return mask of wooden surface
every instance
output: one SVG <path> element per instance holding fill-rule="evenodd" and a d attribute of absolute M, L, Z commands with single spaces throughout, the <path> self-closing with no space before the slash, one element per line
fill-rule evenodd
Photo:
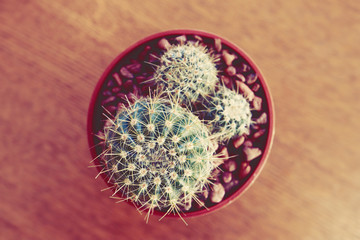
<path fill-rule="evenodd" d="M 0 0 L 0 215 L 0 239 L 8 240 L 17 239 L 52 240 L 63 239 L 307 239 L 360 239 L 360 14 L 360 2 L 355 0 L 304 1 L 300 0 L 252 1 L 194 1 L 86 0 L 82 1 L 48 0 Z M 129 45 L 152 33 L 175 28 L 203 29 L 225 37 L 245 50 L 256 62 L 264 74 L 273 96 L 276 113 L 276 135 L 269 159 L 257 181 L 242 197 L 223 209 L 206 216 L 188 219 L 188 228 L 179 220 L 151 218 L 149 224 L 144 223 L 142 216 L 127 204 L 116 204 L 108 196 L 108 192 L 99 192 L 105 185 L 100 178 L 95 181 L 96 169 L 87 167 L 91 159 L 87 144 L 86 127 L 87 110 L 92 92 L 100 76 L 108 64 Z"/>

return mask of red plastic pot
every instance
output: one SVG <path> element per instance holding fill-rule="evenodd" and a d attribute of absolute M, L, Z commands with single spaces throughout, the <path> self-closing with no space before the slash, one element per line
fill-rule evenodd
<path fill-rule="evenodd" d="M 245 176 L 242 171 L 240 161 L 237 168 L 232 174 L 242 175 L 235 186 L 226 192 L 224 199 L 220 202 L 215 204 L 211 204 L 206 208 L 201 208 L 182 213 L 181 217 L 187 217 L 203 215 L 211 212 L 227 205 L 237 198 L 250 187 L 260 173 L 268 157 L 271 148 L 274 135 L 274 111 L 272 101 L 268 87 L 259 69 L 251 58 L 241 49 L 227 40 L 223 38 L 210 33 L 194 30 L 173 30 L 155 34 L 147 37 L 141 40 L 129 47 L 114 59 L 112 63 L 108 66 L 97 84 L 91 99 L 88 114 L 88 125 L 87 127 L 88 139 L 92 158 L 95 159 L 94 164 L 99 166 L 100 162 L 97 157 L 101 152 L 100 141 L 96 135 L 100 132 L 104 125 L 106 115 L 110 113 L 114 115 L 118 106 L 122 103 L 124 96 L 130 93 L 134 93 L 138 95 L 146 95 L 147 89 L 155 87 L 146 83 L 146 80 L 151 77 L 153 70 L 151 64 L 138 64 L 144 61 L 149 61 L 156 60 L 156 58 L 151 59 L 151 53 L 159 54 L 161 51 L 158 44 L 161 39 L 166 39 L 171 43 L 180 40 L 174 40 L 180 36 L 185 36 L 187 40 L 200 41 L 216 51 L 221 41 L 221 50 L 219 54 L 225 50 L 236 54 L 237 58 L 233 61 L 232 65 L 239 69 L 248 73 L 241 75 L 245 78 L 234 76 L 230 78 L 230 82 L 224 82 L 231 85 L 236 86 L 236 81 L 242 81 L 251 89 L 256 90 L 255 95 L 261 99 L 261 111 L 254 113 L 253 117 L 258 118 L 261 114 L 265 113 L 267 117 L 266 123 L 262 125 L 262 135 L 253 140 L 253 144 L 261 150 L 261 155 L 248 162 L 244 159 L 244 153 L 240 150 L 229 143 L 227 147 L 231 155 L 233 154 L 238 155 L 235 159 L 242 159 L 243 166 L 248 165 Z M 219 75 L 225 74 L 226 70 L 226 66 L 223 58 L 220 59 L 223 65 L 219 64 Z M 254 74 L 258 77 L 255 82 L 247 84 L 246 77 L 250 74 Z M 164 212 L 158 211 L 153 212 L 157 215 L 164 215 Z M 106 174 L 101 174 L 106 183 L 108 179 Z M 253 136 L 255 130 L 252 129 L 249 136 Z M 179 216 L 174 214 L 169 214 L 168 216 Z M 100 172 L 102 167 L 97 167 Z"/>

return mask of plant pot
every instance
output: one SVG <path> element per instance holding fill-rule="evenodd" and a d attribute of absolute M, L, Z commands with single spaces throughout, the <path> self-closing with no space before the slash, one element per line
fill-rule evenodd
<path fill-rule="evenodd" d="M 193 30 L 174 30 L 159 33 L 149 36 L 131 46 L 121 53 L 107 68 L 101 77 L 93 93 L 89 107 L 87 133 L 91 154 L 94 162 L 106 183 L 111 187 L 112 183 L 108 183 L 109 177 L 106 173 L 101 173 L 102 165 L 101 158 L 96 157 L 102 152 L 101 142 L 97 136 L 102 134 L 107 115 L 115 115 L 117 111 L 131 94 L 139 96 L 146 96 L 151 89 L 155 89 L 156 85 L 149 81 L 154 73 L 154 65 L 158 64 L 158 58 L 163 51 L 167 44 L 176 44 L 190 41 L 205 44 L 219 59 L 217 66 L 219 78 L 224 85 L 239 92 L 247 97 L 251 103 L 253 124 L 248 135 L 234 138 L 224 144 L 220 144 L 217 153 L 226 157 L 220 168 L 219 174 L 215 181 L 215 185 L 209 192 L 208 197 L 201 195 L 206 208 L 196 204 L 192 204 L 190 209 L 180 212 L 181 217 L 197 216 L 209 213 L 227 205 L 249 188 L 260 173 L 265 163 L 270 151 L 274 135 L 274 112 L 270 93 L 262 74 L 258 68 L 245 52 L 232 43 L 216 35 L 205 32 Z M 164 212 L 155 209 L 153 214 L 164 215 Z M 166 216 L 179 217 L 175 213 Z M 221 198 L 222 191 L 226 192 Z"/>

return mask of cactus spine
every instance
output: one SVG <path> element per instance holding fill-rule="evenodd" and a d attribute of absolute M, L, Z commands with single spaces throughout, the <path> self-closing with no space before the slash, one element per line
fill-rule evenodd
<path fill-rule="evenodd" d="M 168 213 L 179 213 L 184 206 L 197 199 L 196 194 L 202 191 L 210 181 L 211 173 L 215 166 L 214 147 L 209 137 L 209 132 L 205 125 L 194 115 L 189 111 L 173 101 L 156 97 L 150 98 L 138 99 L 127 107 L 120 110 L 115 117 L 104 129 L 104 143 L 105 149 L 102 155 L 104 166 L 102 173 L 106 173 L 115 190 L 114 195 L 119 192 L 125 200 L 131 200 L 142 210 L 148 210 L 147 219 L 155 208 Z"/>

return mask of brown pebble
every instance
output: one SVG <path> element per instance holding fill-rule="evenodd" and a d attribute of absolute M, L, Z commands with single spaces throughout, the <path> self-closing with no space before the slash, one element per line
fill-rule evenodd
<path fill-rule="evenodd" d="M 224 184 L 224 187 L 226 191 L 227 192 L 231 191 L 239 185 L 239 180 L 235 179 L 236 175 L 233 178 L 233 180 L 226 184 Z"/>
<path fill-rule="evenodd" d="M 114 89 L 113 87 L 111 91 L 114 93 L 116 93 L 120 91 L 122 89 L 118 87 L 114 87 Z"/>
<path fill-rule="evenodd" d="M 255 96 L 254 94 L 248 86 L 244 83 L 238 80 L 235 81 L 237 88 L 237 90 L 242 93 L 243 93 L 246 98 L 250 101 L 252 101 L 253 100 Z"/>
<path fill-rule="evenodd" d="M 216 38 L 214 42 L 215 44 L 215 48 L 217 52 L 220 52 L 222 48 L 221 39 L 217 38 Z"/>
<path fill-rule="evenodd" d="M 228 170 L 226 171 L 232 172 L 236 170 L 237 166 L 236 162 L 234 161 L 236 160 L 230 160 L 226 162 L 225 161 L 224 167 Z"/>
<path fill-rule="evenodd" d="M 242 162 L 241 165 L 239 174 L 240 178 L 243 178 L 249 174 L 251 170 L 251 166 L 247 163 L 249 162 Z"/>
<path fill-rule="evenodd" d="M 253 145 L 253 143 L 249 140 L 248 140 L 244 142 L 244 147 L 252 147 Z"/>
<path fill-rule="evenodd" d="M 232 65 L 233 59 L 234 61 L 237 57 L 233 54 L 230 54 L 227 50 L 223 50 L 222 55 L 224 60 L 227 66 L 228 64 L 228 66 Z"/>
<path fill-rule="evenodd" d="M 130 73 L 130 72 L 126 67 L 122 67 L 120 70 L 120 74 L 124 77 L 128 78 L 132 78 L 134 77 L 132 73 Z"/>
<path fill-rule="evenodd" d="M 103 101 L 102 100 L 102 105 L 105 105 L 114 101 L 116 98 L 115 96 L 111 96 L 107 98 Z"/>
<path fill-rule="evenodd" d="M 259 83 L 255 83 L 252 88 L 251 88 L 253 92 L 257 92 L 260 88 L 260 84 Z"/>
<path fill-rule="evenodd" d="M 105 96 L 111 96 L 112 94 L 110 90 L 107 90 L 102 93 L 104 97 Z"/>
<path fill-rule="evenodd" d="M 255 122 L 257 124 L 265 124 L 267 121 L 267 116 L 266 112 L 263 112 L 260 116 Z"/>
<path fill-rule="evenodd" d="M 114 82 L 115 81 L 110 81 L 112 80 L 108 81 L 106 85 L 108 86 L 106 87 L 113 87 L 115 85 Z"/>
<path fill-rule="evenodd" d="M 241 137 L 237 137 L 233 142 L 233 144 L 236 149 L 240 147 L 244 142 L 245 141 L 245 137 L 243 136 L 239 136 Z"/>
<path fill-rule="evenodd" d="M 246 78 L 246 80 L 247 84 L 251 85 L 252 84 L 257 80 L 257 75 L 253 73 L 249 74 Z"/>
<path fill-rule="evenodd" d="M 231 79 L 228 77 L 223 75 L 222 74 L 220 78 L 223 84 L 228 87 L 231 88 Z"/>
<path fill-rule="evenodd" d="M 252 125 L 252 127 L 255 131 L 256 130 L 260 129 L 260 126 L 258 125 Z"/>
<path fill-rule="evenodd" d="M 264 134 L 266 130 L 264 129 L 262 129 L 260 130 L 255 133 L 254 133 L 253 137 L 254 135 L 254 138 L 258 138 Z"/>
<path fill-rule="evenodd" d="M 196 35 L 195 34 L 194 38 L 199 41 L 202 42 L 203 40 L 200 36 Z"/>
<path fill-rule="evenodd" d="M 239 73 L 235 75 L 241 82 L 245 82 L 246 80 L 244 76 L 245 75 L 243 75 Z"/>
<path fill-rule="evenodd" d="M 225 190 L 223 186 L 219 183 L 216 183 L 212 185 L 212 190 L 213 190 L 210 194 L 210 198 L 211 202 L 215 203 L 219 203 L 223 198 L 225 194 Z"/>
<path fill-rule="evenodd" d="M 257 96 L 255 96 L 252 102 L 253 108 L 253 110 L 260 111 L 262 108 L 262 98 L 261 98 Z"/>
<path fill-rule="evenodd" d="M 192 201 L 190 200 L 186 201 L 185 200 L 185 204 L 184 209 L 187 211 L 191 209 L 192 205 Z"/>
<path fill-rule="evenodd" d="M 166 50 L 170 48 L 171 46 L 171 45 L 168 41 L 168 40 L 164 38 L 162 39 L 158 42 L 158 46 L 162 49 L 165 49 Z"/>
<path fill-rule="evenodd" d="M 131 73 L 135 74 L 140 72 L 141 68 L 141 64 L 137 62 L 134 63 L 126 66 L 126 67 Z"/>
<path fill-rule="evenodd" d="M 261 155 L 262 151 L 258 148 L 254 148 L 248 147 L 246 148 L 243 149 L 243 150 L 246 156 L 247 160 L 247 161 L 251 161 L 255 159 L 256 158 Z"/>
<path fill-rule="evenodd" d="M 228 66 L 225 71 L 229 76 L 234 76 L 236 73 L 236 71 L 235 67 L 231 66 Z"/>
<path fill-rule="evenodd" d="M 250 70 L 250 66 L 246 65 L 248 64 L 243 63 L 242 66 L 241 72 L 242 70 L 242 72 L 246 72 Z"/>
<path fill-rule="evenodd" d="M 229 172 L 224 172 L 223 177 L 222 175 L 223 179 L 224 184 L 225 183 L 229 183 L 232 179 L 232 174 Z"/>
<path fill-rule="evenodd" d="M 115 80 L 119 87 L 120 86 L 122 85 L 122 81 L 118 73 L 117 72 L 112 75 L 113 76 Z"/>

